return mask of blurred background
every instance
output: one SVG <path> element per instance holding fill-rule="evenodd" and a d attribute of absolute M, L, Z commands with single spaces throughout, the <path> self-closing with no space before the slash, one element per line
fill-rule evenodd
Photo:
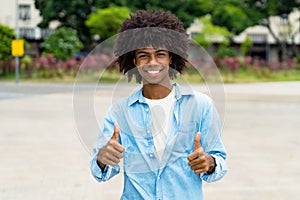
<path fill-rule="evenodd" d="M 0 15 L 0 80 L 14 80 L 15 58 L 12 54 L 12 39 L 24 39 L 24 52 L 19 56 L 20 79 L 24 81 L 37 80 L 72 82 L 79 66 L 91 50 L 98 44 L 117 33 L 120 23 L 132 13 L 139 9 L 152 10 L 166 10 L 170 11 L 183 21 L 190 38 L 207 50 L 221 71 L 224 82 L 248 82 L 263 81 L 300 80 L 300 25 L 299 21 L 300 13 L 300 0 L 294 0 L 211 0 L 167 0 L 163 1 L 155 0 L 150 1 L 138 0 L 65 0 L 58 1 L 50 0 L 15 0 L 11 1 L 1 0 Z M 99 61 L 106 59 L 105 54 Z M 114 74 L 114 67 L 109 73 Z"/>
<path fill-rule="evenodd" d="M 212 89 L 212 91 L 226 97 L 223 101 L 225 112 L 223 128 L 223 140 L 228 152 L 227 162 L 229 170 L 228 174 L 218 183 L 204 184 L 205 199 L 243 200 L 266 199 L 295 200 L 300 198 L 300 142 L 299 138 L 300 126 L 300 0 L 139 0 L 0 0 L 0 200 L 79 199 L 119 199 L 122 192 L 123 175 L 116 176 L 111 181 L 101 184 L 95 181 L 89 172 L 90 149 L 85 148 L 97 138 L 100 124 L 108 108 L 114 101 L 131 93 L 140 85 L 126 84 L 118 70 L 118 66 L 110 65 L 113 54 L 97 44 L 111 45 L 109 38 L 115 36 L 122 21 L 137 10 L 169 10 L 183 21 L 190 39 L 208 53 L 216 65 L 219 77 L 217 87 L 223 90 Z M 204 92 L 215 86 L 214 81 L 203 77 L 215 70 L 207 72 L 204 65 L 201 75 L 189 65 L 182 78 L 175 79 L 187 83 L 197 91 Z M 197 55 L 190 55 L 197 62 Z M 207 81 L 214 83 L 209 88 Z"/>

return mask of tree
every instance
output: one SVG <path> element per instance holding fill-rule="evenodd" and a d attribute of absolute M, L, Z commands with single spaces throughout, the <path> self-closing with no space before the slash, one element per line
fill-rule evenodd
<path fill-rule="evenodd" d="M 47 28 L 50 22 L 56 20 L 61 23 L 61 26 L 66 26 L 77 30 L 81 40 L 87 45 L 91 41 L 90 32 L 85 23 L 88 18 L 89 14 L 96 11 L 96 8 L 104 9 L 109 7 L 112 5 L 123 7 L 127 7 L 132 13 L 139 9 L 152 10 L 168 10 L 175 14 L 180 19 L 184 22 L 185 28 L 189 27 L 193 20 L 197 17 L 203 16 L 207 14 L 211 14 L 213 24 L 216 25 L 225 27 L 231 32 L 238 34 L 245 30 L 247 27 L 259 24 L 264 25 L 273 33 L 268 21 L 270 16 L 278 15 L 281 16 L 285 15 L 291 12 L 293 8 L 299 8 L 300 3 L 297 3 L 298 0 L 221 0 L 166 0 L 162 1 L 158 0 L 154 0 L 150 1 L 146 0 L 71 0 L 67 1 L 41 0 L 35 0 L 35 5 L 40 12 L 43 19 L 40 24 L 40 28 Z M 275 38 L 278 44 L 282 44 L 282 40 Z M 109 19 L 114 21 L 114 16 Z M 115 34 L 111 32 L 111 36 Z M 100 20 L 105 20 L 104 18 Z"/>
<path fill-rule="evenodd" d="M 295 3 L 298 1 L 292 0 L 245 0 L 241 1 L 237 0 L 220 0 L 215 2 L 216 3 L 214 8 L 212 12 L 212 20 L 215 25 L 223 26 L 227 28 L 228 30 L 233 32 L 237 34 L 240 33 L 248 27 L 255 25 L 262 24 L 263 20 L 269 20 L 269 16 L 274 16 L 276 15 L 281 16 L 289 14 L 293 9 L 299 7 L 300 3 Z"/>
<path fill-rule="evenodd" d="M 228 38 L 231 36 L 231 33 L 224 27 L 217 26 L 212 24 L 211 17 L 210 15 L 205 15 L 207 16 L 200 17 L 199 20 L 203 27 L 199 34 L 196 35 L 193 39 L 202 46 L 205 47 L 207 47 L 211 45 L 214 41 L 218 41 L 224 44 L 229 42 Z"/>
<path fill-rule="evenodd" d="M 285 22 L 286 20 L 287 25 L 289 24 L 287 16 L 293 11 L 293 9 L 297 8 L 300 6 L 300 2 L 296 0 L 261 0 L 263 1 L 255 0 L 246 0 L 244 6 L 247 8 L 251 7 L 250 11 L 252 8 L 252 15 L 248 15 L 250 19 L 256 19 L 258 24 L 262 25 L 268 28 L 269 31 L 275 39 L 278 46 L 278 56 L 280 61 L 284 61 L 288 55 L 287 49 L 286 46 L 287 41 L 283 38 L 281 38 L 275 34 L 275 33 L 270 24 L 270 16 L 280 16 Z M 261 16 L 258 19 L 257 16 Z"/>
<path fill-rule="evenodd" d="M 48 36 L 42 44 L 42 46 L 44 49 L 44 53 L 51 53 L 53 54 L 55 58 L 66 60 L 76 53 L 79 52 L 83 45 L 82 44 L 77 35 L 77 31 L 70 28 L 63 27 L 58 29 L 55 32 Z"/>
<path fill-rule="evenodd" d="M 246 29 L 247 27 L 255 25 L 262 25 L 268 28 L 269 31 L 275 39 L 278 46 L 278 52 L 279 60 L 284 60 L 285 55 L 287 54 L 286 49 L 286 42 L 276 35 L 274 31 L 270 25 L 270 16 L 279 16 L 285 19 L 287 15 L 292 12 L 294 8 L 299 8 L 300 4 L 300 0 L 298 4 L 296 0 L 245 0 L 241 1 L 235 0 L 222 0 L 217 3 L 215 9 L 212 13 L 212 19 L 213 23 L 220 26 L 224 26 L 228 28 L 228 30 L 238 34 Z"/>
<path fill-rule="evenodd" d="M 166 1 L 154 0 L 150 1 L 146 0 L 68 0 L 70 1 L 63 0 L 59 1 L 55 0 L 35 0 L 35 6 L 40 12 L 42 19 L 39 25 L 40 28 L 47 28 L 52 21 L 58 21 L 62 27 L 70 27 L 77 30 L 81 41 L 87 46 L 91 41 L 91 35 L 88 28 L 86 26 L 85 22 L 88 18 L 89 14 L 96 11 L 96 8 L 104 9 L 113 5 L 123 7 L 127 7 L 132 13 L 139 9 L 152 10 L 168 10 L 175 14 L 178 18 L 182 20 L 186 28 L 189 27 L 195 18 L 206 14 L 212 12 L 215 4 L 218 0 L 165 0 Z M 110 20 L 114 20 L 113 16 Z"/>
<path fill-rule="evenodd" d="M 124 7 L 128 7 L 131 12 L 142 9 L 147 10 L 159 10 L 170 11 L 176 15 L 184 24 L 185 28 L 189 27 L 196 17 L 202 16 L 206 14 L 211 12 L 214 7 L 216 0 L 183 0 L 185 1 L 179 0 L 163 0 L 165 1 L 157 0 L 153 0 L 151 1 L 145 0 L 99 0 L 94 4 L 99 8 L 106 8 L 112 5 L 120 6 Z"/>
<path fill-rule="evenodd" d="M 85 22 L 88 16 L 94 8 L 95 4 L 95 0 L 59 0 L 61 1 L 55 0 L 35 0 L 35 6 L 40 12 L 42 20 L 39 24 L 39 28 L 48 28 L 50 22 L 54 21 L 58 21 L 61 27 L 69 27 L 73 29 L 77 30 L 80 40 L 86 45 L 88 45 L 90 41 L 90 36 L 89 29 L 85 26 L 84 22 Z"/>
<path fill-rule="evenodd" d="M 242 43 L 240 48 L 242 53 L 243 53 L 243 56 L 246 56 L 248 52 L 249 47 L 251 47 L 253 45 L 250 37 L 248 35 Z"/>
<path fill-rule="evenodd" d="M 104 40 L 111 36 L 115 35 L 117 32 L 121 23 L 125 20 L 124 19 L 128 18 L 130 12 L 128 8 L 124 7 L 111 6 L 111 7 L 103 9 L 99 9 L 95 12 L 91 13 L 86 22 L 86 26 L 91 29 L 90 30 L 92 34 L 100 36 L 101 40 Z"/>
<path fill-rule="evenodd" d="M 4 25 L 0 24 L 0 75 L 5 74 L 13 71 L 13 67 L 9 62 L 10 57 L 11 59 L 11 43 L 14 38 L 14 30 Z"/>
<path fill-rule="evenodd" d="M 229 30 L 236 34 L 240 33 L 247 27 L 252 26 L 253 22 L 248 20 L 248 17 L 242 8 L 236 5 L 232 4 L 221 3 L 223 4 L 218 5 L 214 11 L 212 13 L 213 22 L 215 25 L 219 25 L 225 27 Z"/>
<path fill-rule="evenodd" d="M 14 30 L 9 27 L 8 27 L 4 25 L 0 24 L 0 61 L 4 61 L 9 59 L 11 55 L 11 43 L 14 38 Z"/>

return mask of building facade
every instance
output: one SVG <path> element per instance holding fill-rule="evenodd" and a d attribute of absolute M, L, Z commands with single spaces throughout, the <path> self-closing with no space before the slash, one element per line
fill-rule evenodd
<path fill-rule="evenodd" d="M 284 16 L 273 16 L 269 18 L 271 30 L 274 32 L 272 34 L 266 26 L 261 25 L 257 25 L 246 29 L 240 34 L 233 37 L 233 44 L 232 44 L 235 49 L 238 49 L 239 45 L 243 43 L 248 36 L 253 44 L 249 49 L 249 55 L 263 59 L 269 61 L 274 61 L 279 60 L 278 53 L 278 42 L 276 38 L 284 45 L 285 45 L 287 49 L 291 50 L 290 55 L 294 54 L 296 53 L 291 51 L 299 51 L 300 39 L 300 22 L 299 24 L 300 13 L 298 9 L 296 9 L 288 15 Z M 202 30 L 203 26 L 199 24 L 199 20 L 195 20 L 195 22 L 187 29 L 187 33 L 192 37 L 196 35 Z M 220 43 L 220 38 L 213 42 L 216 44 Z"/>
<path fill-rule="evenodd" d="M 30 43 L 30 49 L 27 49 L 25 53 L 32 55 L 38 55 L 39 51 L 39 45 L 42 40 L 48 35 L 53 32 L 53 30 L 58 26 L 55 23 L 51 24 L 49 29 L 42 29 L 38 27 L 38 25 L 42 19 L 40 15 L 39 10 L 35 9 L 34 0 L 0 0 L 0 23 L 10 27 L 16 30 L 17 24 L 18 22 L 19 32 L 19 37 L 26 39 L 26 41 Z M 18 6 L 17 4 L 18 1 Z"/>

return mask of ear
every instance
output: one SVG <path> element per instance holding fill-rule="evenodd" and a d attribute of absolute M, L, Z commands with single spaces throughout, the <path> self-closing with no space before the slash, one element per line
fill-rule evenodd
<path fill-rule="evenodd" d="M 172 56 L 169 52 L 169 64 L 172 64 Z"/>
<path fill-rule="evenodd" d="M 133 62 L 136 67 L 136 59 L 134 57 Z"/>

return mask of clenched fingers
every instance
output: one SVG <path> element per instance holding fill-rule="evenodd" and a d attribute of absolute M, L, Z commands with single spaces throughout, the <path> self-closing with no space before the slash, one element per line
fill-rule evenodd
<path fill-rule="evenodd" d="M 188 156 L 188 160 L 191 161 L 203 156 L 205 153 L 202 147 L 200 147 L 200 148 L 196 150 Z"/>
<path fill-rule="evenodd" d="M 109 140 L 109 141 L 106 146 L 107 148 L 113 150 L 113 149 L 121 153 L 124 151 L 124 147 L 116 141 L 114 140 Z"/>
<path fill-rule="evenodd" d="M 102 168 L 106 165 L 114 166 L 118 163 L 119 163 L 121 158 L 123 158 L 124 147 L 115 140 L 114 139 L 110 139 L 112 140 L 109 140 L 105 147 L 104 147 L 99 151 L 97 159 L 100 163 L 100 166 L 102 163 Z"/>

